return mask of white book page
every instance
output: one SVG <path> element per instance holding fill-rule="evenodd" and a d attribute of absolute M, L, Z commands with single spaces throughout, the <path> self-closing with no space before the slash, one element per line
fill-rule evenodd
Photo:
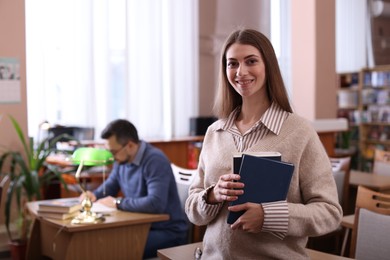
<path fill-rule="evenodd" d="M 113 213 L 117 211 L 117 209 L 115 208 L 113 208 L 106 206 L 103 204 L 96 202 L 94 202 L 92 206 L 92 212 L 101 213 L 105 214 L 106 213 Z"/>

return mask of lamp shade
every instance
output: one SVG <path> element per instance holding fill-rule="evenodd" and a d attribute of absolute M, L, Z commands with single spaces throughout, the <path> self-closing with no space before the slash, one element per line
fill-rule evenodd
<path fill-rule="evenodd" d="M 83 165 L 88 166 L 98 166 L 107 165 L 113 163 L 114 159 L 112 153 L 107 150 L 103 149 L 88 147 L 82 147 L 75 150 L 72 156 L 72 162 L 77 165 L 81 163 L 81 161 L 83 161 Z"/>

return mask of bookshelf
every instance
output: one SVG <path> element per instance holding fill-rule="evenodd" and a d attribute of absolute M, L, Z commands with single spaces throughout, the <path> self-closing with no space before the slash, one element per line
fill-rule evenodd
<path fill-rule="evenodd" d="M 360 98 L 359 107 L 361 123 L 359 125 L 360 138 L 359 139 L 359 147 L 361 155 L 361 164 L 359 168 L 364 171 L 372 171 L 372 163 L 375 149 L 390 150 L 390 65 L 380 66 L 370 68 L 365 68 L 361 70 L 359 79 L 360 83 Z"/>
<path fill-rule="evenodd" d="M 192 169 L 197 168 L 198 159 L 204 136 L 186 136 L 188 137 L 173 138 L 165 140 L 146 140 L 151 144 L 160 149 L 165 153 L 172 163 L 174 163 L 179 166 L 184 168 L 188 168 Z"/>
<path fill-rule="evenodd" d="M 354 72 L 339 73 L 337 76 L 337 87 L 338 85 L 337 94 L 337 118 L 346 118 L 348 121 L 348 131 L 340 132 L 336 134 L 336 154 L 341 156 L 346 155 L 352 155 L 352 162 L 351 167 L 355 169 L 358 167 L 358 160 L 357 156 L 359 148 L 359 133 L 360 117 L 359 104 L 360 90 L 359 79 L 360 71 L 352 71 Z"/>

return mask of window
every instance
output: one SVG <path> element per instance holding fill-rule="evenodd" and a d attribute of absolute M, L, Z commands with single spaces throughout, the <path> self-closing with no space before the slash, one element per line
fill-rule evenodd
<path fill-rule="evenodd" d="M 51 124 L 95 127 L 96 138 L 109 121 L 119 118 L 125 118 L 131 121 L 137 126 L 141 138 L 163 138 L 187 135 L 189 131 L 189 119 L 196 111 L 196 100 L 192 97 L 198 85 L 197 30 L 197 2 L 190 0 L 172 0 L 168 1 L 150 0 L 111 0 L 89 1 L 67 0 L 26 0 L 27 81 L 29 136 L 37 136 L 39 123 L 46 120 Z"/>
<path fill-rule="evenodd" d="M 275 52 L 279 62 L 279 64 L 286 88 L 291 98 L 292 91 L 291 86 L 291 42 L 290 31 L 291 33 L 290 24 L 290 0 L 276 0 L 270 1 L 271 7 L 271 41 L 275 50 Z"/>

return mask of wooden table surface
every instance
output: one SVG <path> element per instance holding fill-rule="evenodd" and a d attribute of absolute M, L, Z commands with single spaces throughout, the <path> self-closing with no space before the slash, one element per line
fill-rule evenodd
<path fill-rule="evenodd" d="M 40 220 L 49 223 L 53 225 L 61 226 L 63 231 L 74 232 L 95 229 L 98 227 L 101 228 L 107 228 L 133 224 L 135 225 L 139 224 L 156 222 L 169 220 L 169 215 L 165 214 L 151 214 L 128 212 L 118 210 L 111 214 L 105 215 L 105 221 L 101 223 L 93 224 L 89 224 L 79 225 L 71 223 L 71 219 L 65 220 L 60 220 L 49 218 L 40 218 Z M 38 210 L 38 206 L 41 201 L 35 201 L 27 203 L 27 207 L 29 211 L 33 216 L 38 217 L 37 210 Z"/>
<path fill-rule="evenodd" d="M 356 187 L 360 185 L 364 186 L 370 189 L 372 189 L 376 191 L 383 191 L 390 190 L 390 176 L 386 176 L 377 174 L 363 172 L 359 171 L 351 170 L 350 175 L 350 185 Z"/>

